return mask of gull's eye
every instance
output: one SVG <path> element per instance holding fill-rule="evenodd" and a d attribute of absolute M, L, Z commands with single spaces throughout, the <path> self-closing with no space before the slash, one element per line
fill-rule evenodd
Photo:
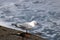
<path fill-rule="evenodd" d="M 35 23 L 38 25 L 39 25 L 39 23 Z"/>

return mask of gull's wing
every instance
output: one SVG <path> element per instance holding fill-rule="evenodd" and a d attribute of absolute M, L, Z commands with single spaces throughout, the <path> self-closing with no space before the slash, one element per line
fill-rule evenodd
<path fill-rule="evenodd" d="M 33 28 L 31 27 L 33 26 L 29 25 L 29 22 L 28 22 L 24 23 L 18 23 L 14 25 L 18 28 L 25 29 Z"/>
<path fill-rule="evenodd" d="M 30 25 L 29 26 L 29 22 L 24 22 L 26 23 L 22 23 L 12 24 L 18 28 L 25 29 L 29 29 L 33 27 Z"/>

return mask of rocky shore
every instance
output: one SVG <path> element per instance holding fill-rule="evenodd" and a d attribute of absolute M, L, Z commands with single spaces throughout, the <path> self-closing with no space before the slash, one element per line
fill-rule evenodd
<path fill-rule="evenodd" d="M 14 34 L 21 33 L 23 32 L 15 30 L 7 28 L 6 28 L 2 26 L 0 26 L 0 40 L 23 40 L 23 39 L 23 37 L 15 35 L 11 35 Z M 32 39 L 28 39 L 26 40 L 46 40 L 40 37 L 36 36 L 33 35 L 32 37 L 34 37 Z M 24 39 L 25 40 L 27 39 L 25 38 Z"/>

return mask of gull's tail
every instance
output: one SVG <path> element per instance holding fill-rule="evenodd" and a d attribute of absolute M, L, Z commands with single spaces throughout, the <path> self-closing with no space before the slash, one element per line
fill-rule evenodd
<path fill-rule="evenodd" d="M 15 23 L 11 24 L 12 25 L 18 27 L 17 24 L 13 24 Z"/>

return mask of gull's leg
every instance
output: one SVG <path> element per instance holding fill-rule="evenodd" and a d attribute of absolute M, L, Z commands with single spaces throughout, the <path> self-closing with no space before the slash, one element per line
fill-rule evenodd
<path fill-rule="evenodd" d="M 27 28 L 26 30 L 26 35 L 27 33 Z M 27 38 L 25 39 L 27 40 Z"/>
<path fill-rule="evenodd" d="M 26 33 L 28 33 L 28 30 L 26 28 Z"/>
<path fill-rule="evenodd" d="M 31 31 L 32 36 L 31 34 L 31 40 L 34 38 L 32 37 L 33 35 Z M 31 30 L 32 30 L 32 29 L 31 28 Z"/>

